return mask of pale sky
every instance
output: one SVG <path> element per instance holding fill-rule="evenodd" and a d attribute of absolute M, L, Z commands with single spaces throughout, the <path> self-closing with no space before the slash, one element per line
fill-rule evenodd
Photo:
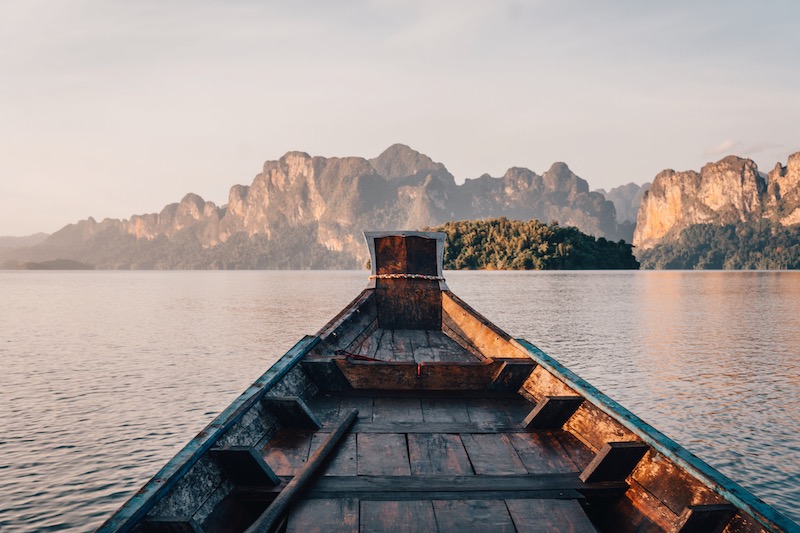
<path fill-rule="evenodd" d="M 191 191 L 222 206 L 233 184 L 250 184 L 264 162 L 296 149 L 315 155 L 372 157 L 399 141 L 445 164 L 459 182 L 486 173 L 500 177 L 510 166 L 525 166 L 541 174 L 555 161 L 564 161 L 594 188 L 649 181 L 662 169 L 693 170 L 731 153 L 753 158 L 764 172 L 800 149 L 800 1 L 722 1 L 391 1 L 126 0 L 1 0 L 0 5 L 0 236 L 52 232 L 84 218 L 121 218 L 158 211 Z"/>

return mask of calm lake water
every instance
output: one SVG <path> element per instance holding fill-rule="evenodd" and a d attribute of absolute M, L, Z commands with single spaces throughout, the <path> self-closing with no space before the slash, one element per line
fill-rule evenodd
<path fill-rule="evenodd" d="M 0 272 L 0 531 L 90 530 L 96 527 L 304 334 L 313 334 L 367 285 L 366 272 Z M 449 286 L 459 296 L 511 334 L 529 340 L 706 461 L 794 519 L 800 520 L 800 283 L 800 272 L 446 272 Z"/>

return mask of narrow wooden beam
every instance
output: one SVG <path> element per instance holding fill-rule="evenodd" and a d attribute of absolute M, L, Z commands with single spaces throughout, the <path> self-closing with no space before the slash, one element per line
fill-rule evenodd
<path fill-rule="evenodd" d="M 506 358 L 502 359 L 494 358 L 495 361 L 502 361 L 503 364 L 493 377 L 491 382 L 487 388 L 489 391 L 500 392 L 515 392 L 519 390 L 530 375 L 536 366 L 536 362 L 529 358 Z"/>
<path fill-rule="evenodd" d="M 322 423 L 301 398 L 297 397 L 286 397 L 266 396 L 262 399 L 262 403 L 272 412 L 273 412 L 284 426 L 305 429 L 312 429 L 314 430 L 322 428 Z"/>
<path fill-rule="evenodd" d="M 704 505 L 688 505 L 679 518 L 677 523 L 670 531 L 670 533 L 722 533 L 736 513 L 736 508 L 730 504 L 708 504 Z"/>
<path fill-rule="evenodd" d="M 266 533 L 271 532 L 289 505 L 299 492 L 306 488 L 307 484 L 311 481 L 318 470 L 324 463 L 329 454 L 336 449 L 339 443 L 353 425 L 358 416 L 358 409 L 353 409 L 337 426 L 335 430 L 327 437 L 316 451 L 310 456 L 308 461 L 298 472 L 268 507 L 244 533 Z"/>
<path fill-rule="evenodd" d="M 522 423 L 523 427 L 530 429 L 560 429 L 578 409 L 585 399 L 580 396 L 547 396 L 538 402 L 534 409 L 526 416 Z"/>
<path fill-rule="evenodd" d="M 621 481 L 626 479 L 649 449 L 646 443 L 638 441 L 628 441 L 626 442 L 610 442 L 605 445 L 581 474 L 580 479 L 585 482 Z"/>
<path fill-rule="evenodd" d="M 550 474 L 478 475 L 394 475 L 380 476 L 330 475 L 320 476 L 303 495 L 303 500 L 353 498 L 376 500 L 424 500 L 559 499 L 604 498 L 623 495 L 629 488 L 628 483 L 621 482 L 582 483 L 576 473 Z M 236 498 L 242 501 L 271 501 L 281 491 L 281 487 L 243 487 L 235 489 Z"/>
<path fill-rule="evenodd" d="M 222 447 L 220 448 L 212 448 L 209 452 L 214 459 L 231 479 L 235 485 L 258 486 L 275 486 L 280 484 L 280 479 L 267 464 L 259 453 L 252 447 Z"/>
<path fill-rule="evenodd" d="M 197 524 L 195 520 L 190 517 L 160 516 L 149 517 L 142 522 L 142 528 L 143 533 L 202 533 L 203 529 Z"/>

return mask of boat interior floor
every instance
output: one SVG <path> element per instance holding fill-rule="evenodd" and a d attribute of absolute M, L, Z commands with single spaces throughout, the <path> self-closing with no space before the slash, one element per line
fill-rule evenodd
<path fill-rule="evenodd" d="M 395 330 L 378 328 L 362 338 L 355 341 L 346 351 L 357 356 L 385 362 L 459 362 L 464 363 L 475 362 L 481 359 L 442 331 L 422 330 Z"/>
<path fill-rule="evenodd" d="M 324 425 L 320 430 L 282 428 L 260 451 L 266 462 L 283 481 L 279 487 L 237 490 L 239 501 L 268 501 L 296 474 L 344 414 L 358 408 L 358 419 L 313 482 L 288 512 L 286 532 L 466 531 L 596 531 L 586 514 L 587 496 L 596 496 L 605 490 L 618 495 L 619 486 L 595 486 L 581 482 L 578 475 L 594 456 L 587 447 L 564 430 L 533 431 L 522 428 L 521 422 L 533 406 L 519 394 L 474 392 L 401 392 L 363 390 L 337 393 L 321 393 L 309 400 L 308 406 Z"/>

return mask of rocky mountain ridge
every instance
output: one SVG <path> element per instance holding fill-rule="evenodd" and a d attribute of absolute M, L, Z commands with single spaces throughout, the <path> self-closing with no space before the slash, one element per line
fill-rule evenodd
<path fill-rule="evenodd" d="M 790 155 L 785 166 L 778 163 L 765 179 L 752 160 L 730 155 L 715 163 L 707 163 L 699 172 L 693 171 L 676 172 L 670 169 L 660 172 L 643 198 L 638 214 L 633 240 L 633 245 L 642 250 L 651 249 L 661 241 L 677 239 L 683 229 L 696 224 L 731 224 L 765 219 L 786 226 L 800 223 L 800 152 Z"/>
<path fill-rule="evenodd" d="M 590 192 L 587 182 L 573 173 L 565 163 L 556 163 L 540 175 L 526 168 L 512 167 L 501 178 L 485 175 L 458 185 L 444 165 L 404 145 L 395 144 L 373 159 L 357 157 L 313 157 L 303 152 L 289 152 L 276 161 L 267 161 L 250 185 L 236 185 L 231 188 L 227 205 L 218 206 L 190 192 L 178 203 L 168 205 L 159 213 L 136 215 L 127 220 L 108 219 L 98 222 L 92 218 L 68 225 L 25 253 L 27 260 L 70 259 L 89 263 L 101 268 L 306 268 L 359 267 L 367 257 L 361 234 L 362 230 L 419 229 L 453 220 L 504 216 L 524 220 L 536 219 L 574 226 L 587 233 L 615 240 L 631 235 L 620 235 L 614 205 L 597 192 Z"/>

